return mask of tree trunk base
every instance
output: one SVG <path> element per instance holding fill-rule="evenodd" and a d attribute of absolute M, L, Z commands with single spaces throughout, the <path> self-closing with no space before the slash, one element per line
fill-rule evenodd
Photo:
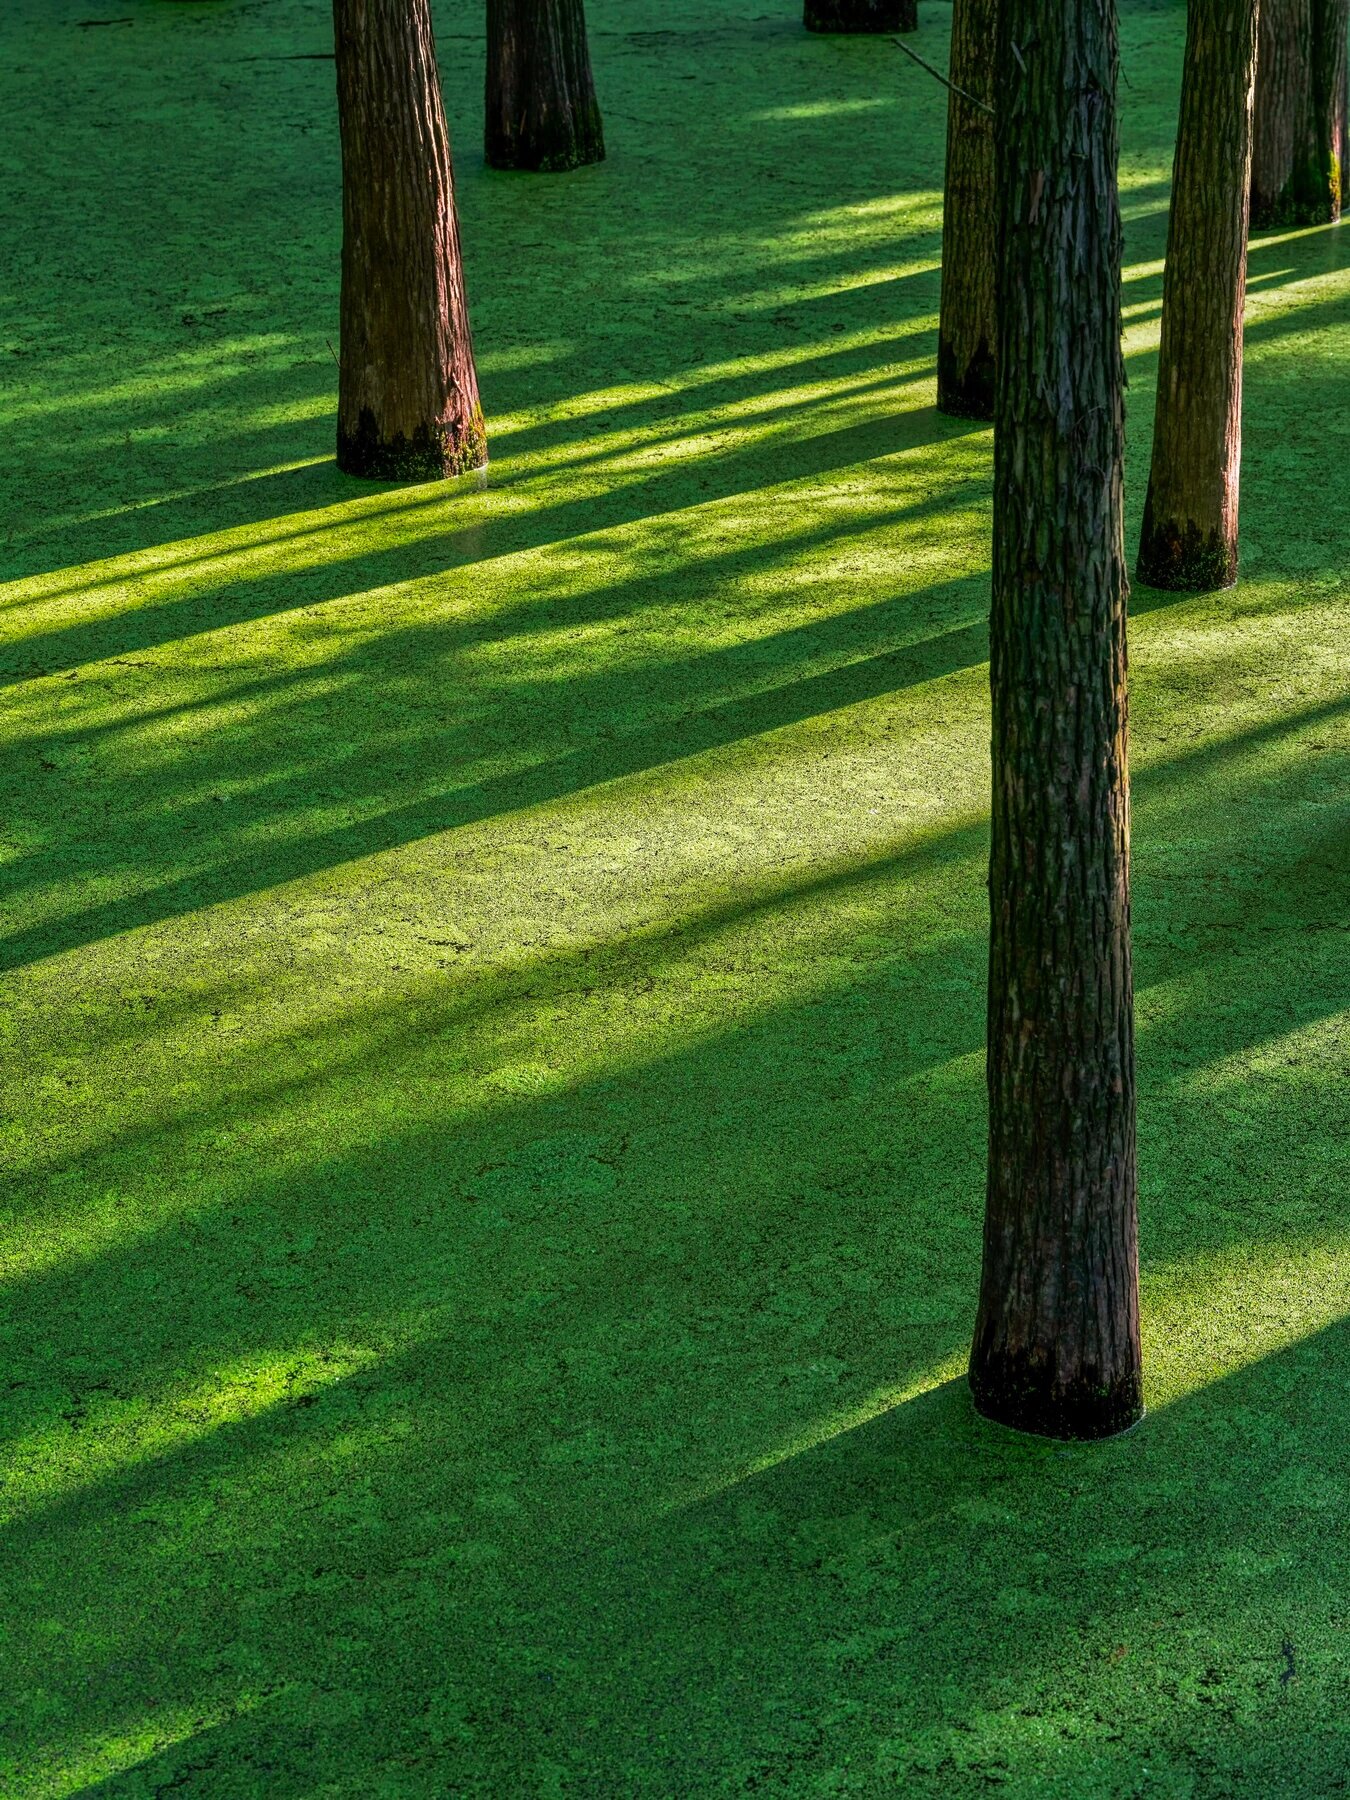
<path fill-rule="evenodd" d="M 552 173 L 563 172 L 604 161 L 605 151 L 601 116 L 597 103 L 587 113 L 571 121 L 571 130 L 508 134 L 493 130 L 490 122 L 485 138 L 485 159 L 489 167 L 499 170 Z"/>
<path fill-rule="evenodd" d="M 340 472 L 369 479 L 417 482 L 453 477 L 488 463 L 487 439 L 481 411 L 464 426 L 419 427 L 410 439 L 400 433 L 393 440 L 381 439 L 371 410 L 363 408 L 356 433 L 338 432 L 337 463 Z"/>
<path fill-rule="evenodd" d="M 994 352 L 987 343 L 981 343 L 972 357 L 963 365 L 951 343 L 940 336 L 938 350 L 937 409 L 946 415 L 983 421 L 992 421 L 994 416 L 995 366 Z"/>
<path fill-rule="evenodd" d="M 1252 230 L 1303 227 L 1337 223 L 1341 215 L 1340 192 L 1324 191 L 1312 198 L 1301 198 L 1292 185 L 1274 197 L 1253 192 L 1250 223 Z"/>
<path fill-rule="evenodd" d="M 603 161 L 605 154 L 602 120 L 593 82 L 582 0 L 488 0 L 484 136 L 485 161 L 493 169 L 537 173 L 560 173 Z"/>
<path fill-rule="evenodd" d="M 1252 229 L 1314 226 L 1338 221 L 1344 197 L 1350 87 L 1345 49 L 1350 0 L 1271 0 L 1261 8 L 1256 90 L 1250 221 Z"/>
<path fill-rule="evenodd" d="M 1139 1423 L 1145 1413 L 1140 1375 L 1134 1370 L 1110 1383 L 1095 1385 L 1089 1376 L 1067 1384 L 1056 1381 L 1053 1371 L 1024 1356 L 981 1359 L 973 1354 L 968 1379 L 975 1408 L 984 1418 L 1020 1432 L 1065 1441 L 1092 1441 L 1119 1435 Z"/>
<path fill-rule="evenodd" d="M 1194 524 L 1154 518 L 1150 498 L 1146 505 L 1136 572 L 1137 581 L 1147 586 L 1168 591 L 1201 593 L 1219 591 L 1236 585 L 1238 572 L 1238 551 L 1236 539 L 1227 539 L 1217 530 L 1204 535 Z"/>
<path fill-rule="evenodd" d="M 918 28 L 917 0 L 805 0 L 804 23 L 808 31 L 829 34 L 887 34 L 912 32 Z"/>

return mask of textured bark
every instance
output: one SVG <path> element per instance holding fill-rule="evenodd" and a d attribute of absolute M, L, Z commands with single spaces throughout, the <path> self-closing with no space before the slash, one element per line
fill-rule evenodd
<path fill-rule="evenodd" d="M 1289 198 L 1288 192 L 1296 151 L 1303 135 L 1310 92 L 1310 72 L 1312 0 L 1265 0 L 1259 21 L 1258 62 L 1251 185 L 1251 222 L 1255 227 L 1279 222 Z"/>
<path fill-rule="evenodd" d="M 1153 451 L 1137 571 L 1139 580 L 1166 590 L 1208 591 L 1232 585 L 1237 577 L 1244 301 L 1258 0 L 1190 0 L 1167 250 Z"/>
<path fill-rule="evenodd" d="M 484 154 L 489 165 L 502 169 L 561 171 L 602 160 L 605 154 L 601 116 L 593 84 L 582 0 L 487 0 L 487 62 Z"/>
<path fill-rule="evenodd" d="M 804 22 L 807 30 L 824 33 L 873 33 L 877 34 L 906 33 L 918 28 L 917 0 L 804 0 Z"/>
<path fill-rule="evenodd" d="M 1137 1281 L 1125 613 L 1128 590 L 1122 544 L 1123 369 L 1120 346 L 1120 239 L 1115 98 L 1118 54 L 1114 0 L 1002 0 L 998 39 L 995 507 L 991 652 L 993 778 L 988 1046 L 989 1164 L 982 1281 L 969 1378 L 978 1410 L 1011 1426 L 1059 1437 L 1101 1437 L 1131 1425 L 1142 1413 Z"/>
<path fill-rule="evenodd" d="M 1350 0 L 1263 0 L 1260 22 L 1251 193 L 1251 222 L 1254 227 L 1313 224 L 1337 220 L 1342 206 L 1347 130 L 1347 25 L 1350 20 Z"/>
<path fill-rule="evenodd" d="M 1309 208 L 1317 210 L 1314 222 L 1339 220 L 1345 199 L 1346 161 L 1350 138 L 1350 0 L 1313 0 L 1312 115 L 1313 156 L 1309 168 L 1310 185 Z"/>
<path fill-rule="evenodd" d="M 347 473 L 377 478 L 420 479 L 452 475 L 486 462 L 487 450 L 465 299 L 448 136 L 439 85 L 428 0 L 334 0 L 336 63 L 343 173 L 343 228 L 337 465 Z"/>
<path fill-rule="evenodd" d="M 938 409 L 950 415 L 988 420 L 994 417 L 995 275 L 994 238 L 994 127 L 992 115 L 954 91 L 949 92 L 938 357 Z M 950 68 L 952 86 L 992 107 L 995 93 L 995 40 L 998 0 L 954 0 Z"/>

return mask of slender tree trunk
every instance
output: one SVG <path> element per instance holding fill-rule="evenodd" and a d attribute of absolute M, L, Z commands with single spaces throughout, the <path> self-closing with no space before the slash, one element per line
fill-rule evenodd
<path fill-rule="evenodd" d="M 485 158 L 493 168 L 559 172 L 603 160 L 605 154 L 601 116 L 593 84 L 582 0 L 487 0 L 487 57 L 485 135 Z"/>
<path fill-rule="evenodd" d="M 1287 192 L 1304 127 L 1310 90 L 1311 18 L 1312 0 L 1265 0 L 1259 21 L 1257 82 L 1255 100 L 1250 216 L 1253 227 L 1279 223 L 1290 198 Z"/>
<path fill-rule="evenodd" d="M 907 33 L 918 28 L 917 0 L 804 0 L 804 23 L 807 30 L 823 33 L 865 33 L 880 34 Z"/>
<path fill-rule="evenodd" d="M 1250 222 L 1255 227 L 1315 224 L 1339 219 L 1342 204 L 1346 139 L 1346 47 L 1350 0 L 1265 0 L 1261 8 L 1255 110 Z"/>
<path fill-rule="evenodd" d="M 1315 151 L 1311 162 L 1312 188 L 1308 203 L 1318 216 L 1311 222 L 1338 221 L 1345 201 L 1347 149 L 1350 145 L 1350 0 L 1313 0 L 1314 46 L 1312 66 L 1312 115 Z"/>
<path fill-rule="evenodd" d="M 992 114 L 963 97 L 964 93 L 992 108 L 995 91 L 995 42 L 998 0 L 954 0 L 950 76 L 955 91 L 949 92 L 938 358 L 938 409 L 950 415 L 988 420 L 994 417 L 995 273 L 994 238 L 994 124 Z"/>
<path fill-rule="evenodd" d="M 1125 613 L 1128 590 L 1122 543 L 1123 370 L 1120 343 L 1120 230 L 1117 185 L 1115 0 L 1002 0 L 998 37 L 996 446 L 991 675 L 994 720 L 988 1062 L 990 1137 L 983 1271 L 969 1379 L 978 1410 L 1008 1425 L 1057 1437 L 1102 1437 L 1131 1425 L 1142 1413 L 1137 1281 Z"/>
<path fill-rule="evenodd" d="M 343 171 L 343 228 L 337 465 L 350 474 L 389 479 L 423 479 L 452 475 L 486 462 L 487 450 L 465 299 L 449 142 L 438 78 L 428 0 L 334 0 L 336 64 Z"/>
<path fill-rule="evenodd" d="M 1140 580 L 1158 588 L 1204 592 L 1233 585 L 1237 575 L 1244 304 L 1258 0 L 1189 0 L 1188 28 L 1168 236 L 1153 451 L 1137 571 Z"/>

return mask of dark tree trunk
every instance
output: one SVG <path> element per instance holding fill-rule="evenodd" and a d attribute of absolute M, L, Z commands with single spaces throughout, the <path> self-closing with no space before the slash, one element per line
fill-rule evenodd
<path fill-rule="evenodd" d="M 582 0 L 487 0 L 487 51 L 485 153 L 488 164 L 499 169 L 562 171 L 603 160 L 605 153 L 601 118 L 592 78 Z"/>
<path fill-rule="evenodd" d="M 823 33 L 865 33 L 880 34 L 905 33 L 918 29 L 917 0 L 804 0 L 804 23 L 807 30 Z"/>
<path fill-rule="evenodd" d="M 1259 21 L 1257 83 L 1255 101 L 1250 215 L 1253 227 L 1279 223 L 1289 202 L 1289 189 L 1298 146 L 1303 135 L 1310 92 L 1310 71 L 1312 0 L 1265 0 Z"/>
<path fill-rule="evenodd" d="M 1350 0 L 1263 0 L 1260 20 L 1251 195 L 1251 222 L 1254 227 L 1315 224 L 1337 220 L 1342 207 L 1346 137 L 1346 47 Z"/>
<path fill-rule="evenodd" d="M 978 1410 L 1015 1427 L 1057 1437 L 1098 1438 L 1130 1426 L 1142 1412 L 1137 1276 L 1125 629 L 1127 588 L 1122 539 L 1123 370 L 1120 343 L 1120 230 L 1117 187 L 1115 0 L 1001 0 L 998 42 L 996 431 L 991 679 L 993 706 L 991 929 L 987 1063 L 990 1138 L 983 1272 L 969 1376 Z"/>
<path fill-rule="evenodd" d="M 1350 0 L 1313 0 L 1314 46 L 1312 64 L 1312 125 L 1314 154 L 1311 160 L 1312 190 L 1309 197 L 1310 209 L 1316 209 L 1316 222 L 1339 220 L 1345 199 L 1347 149 L 1350 145 Z"/>
<path fill-rule="evenodd" d="M 337 465 L 350 474 L 389 479 L 423 479 L 452 475 L 486 462 L 487 450 L 465 299 L 449 143 L 438 78 L 428 0 L 334 0 L 336 63 L 343 173 L 343 228 Z"/>
<path fill-rule="evenodd" d="M 1233 585 L 1237 575 L 1244 299 L 1258 0 L 1190 0 L 1185 60 L 1168 235 L 1153 451 L 1137 571 L 1139 580 L 1166 590 L 1208 591 Z"/>
<path fill-rule="evenodd" d="M 950 415 L 988 420 L 994 417 L 995 273 L 994 238 L 994 117 L 962 94 L 993 106 L 997 0 L 954 0 L 949 80 L 959 92 L 949 92 L 938 358 L 938 409 Z"/>

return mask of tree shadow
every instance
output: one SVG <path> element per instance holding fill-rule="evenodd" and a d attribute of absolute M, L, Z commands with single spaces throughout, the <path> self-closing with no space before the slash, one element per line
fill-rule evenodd
<path fill-rule="evenodd" d="M 103 1705 L 129 1734 L 154 1699 L 175 1717 L 179 1741 L 80 1793 L 256 1793 L 447 1791 L 800 1792 L 863 1780 L 935 1795 L 982 1793 L 993 1782 L 1030 1795 L 1052 1777 L 1084 1795 L 1117 1795 L 1145 1761 L 1163 1784 L 1291 1795 L 1333 1790 L 1343 1766 L 1339 1593 L 1327 1573 L 1344 1554 L 1345 1436 L 1324 1429 L 1343 1407 L 1350 1343 L 1343 1321 L 1157 1411 L 1131 1437 L 1088 1450 L 1017 1439 L 975 1419 L 960 1379 L 936 1385 L 858 1425 L 819 1416 L 816 1438 L 696 1502 L 619 1521 L 522 1517 L 510 1491 L 455 1491 L 450 1510 L 435 1510 L 446 1407 L 468 1400 L 435 1348 L 354 1394 L 334 1394 L 153 1472 L 61 1522 L 74 1549 L 125 1539 L 158 1548 L 183 1532 L 173 1492 L 192 1476 L 215 1495 L 215 1518 L 195 1553 L 205 1586 L 227 1593 L 243 1574 L 270 1593 L 270 1640 L 242 1646 L 218 1614 L 212 1681 L 175 1681 L 172 1623 L 146 1617 L 116 1659 L 91 1672 L 86 1708 Z M 294 1510 L 296 1469 L 333 1484 L 334 1523 L 321 1535 Z M 601 1449 L 555 1436 L 544 1456 L 585 1489 Z M 423 1512 L 410 1509 L 397 1480 L 411 1471 Z"/>
<path fill-rule="evenodd" d="M 1150 1375 L 1171 1387 L 1138 1435 L 1092 1452 L 1016 1443 L 973 1421 L 957 1382 L 975 1288 L 983 1135 L 984 826 L 957 804 L 983 742 L 984 567 L 963 509 L 987 507 L 986 442 L 917 413 L 802 434 L 788 409 L 763 440 L 639 478 L 596 465 L 593 490 L 528 488 L 529 454 L 588 448 L 596 424 L 546 416 L 595 389 L 769 356 L 809 317 L 819 338 L 932 306 L 932 270 L 893 279 L 877 232 L 839 250 L 848 210 L 932 185 L 933 131 L 896 134 L 884 112 L 842 157 L 837 117 L 796 129 L 797 167 L 698 35 L 624 50 L 643 75 L 641 127 L 589 188 L 463 181 L 468 237 L 483 247 L 479 335 L 534 357 L 487 379 L 522 416 L 519 516 L 489 514 L 499 492 L 369 499 L 338 555 L 285 513 L 346 498 L 328 464 L 261 476 L 64 531 L 77 453 L 40 441 L 20 496 L 28 567 L 265 521 L 280 569 L 186 542 L 152 592 L 164 606 L 51 630 L 54 666 L 174 645 L 174 678 L 95 670 L 25 692 L 6 855 L 15 962 L 102 944 L 13 979 L 22 1067 L 17 1241 L 3 1324 L 10 1461 L 4 1782 L 21 1792 L 147 1795 L 983 1792 L 1120 1796 L 1147 1762 L 1163 1792 L 1330 1793 L 1341 1777 L 1345 1327 L 1321 1327 L 1343 1297 L 1345 1090 L 1334 1020 L 1345 1005 L 1343 704 L 1228 650 L 1250 616 L 1318 604 L 1311 582 L 1182 605 L 1138 595 L 1136 910 Z M 266 110 L 172 48 L 154 78 L 186 108 L 184 192 L 248 223 L 264 253 L 311 238 L 332 197 L 332 148 L 296 159 L 312 68 L 269 69 Z M 126 201 L 163 160 L 164 123 L 125 103 L 144 89 L 129 42 L 116 63 L 73 52 L 51 164 L 86 234 L 89 273 L 134 266 Z M 1345 517 L 1307 477 L 1348 397 L 1323 337 L 1315 409 L 1276 356 L 1252 381 L 1249 426 L 1288 454 L 1248 460 L 1248 513 L 1275 566 L 1306 518 L 1312 574 L 1339 566 Z M 323 420 L 257 422 L 262 405 L 322 391 L 278 358 L 220 379 L 238 417 L 124 473 L 129 501 L 327 449 Z M 789 46 L 796 18 L 738 32 L 779 104 L 874 95 L 878 46 Z M 602 414 L 669 449 L 675 424 L 775 392 L 761 366 Z M 113 339 L 177 280 L 173 213 L 143 288 L 70 315 Z M 111 108 L 129 130 L 108 220 L 68 176 Z M 230 227 L 190 281 L 257 281 L 257 312 L 283 305 Z M 548 803 L 486 835 L 335 877 L 354 857 Z M 335 264 L 328 241 L 288 323 L 319 354 Z M 1252 327 L 1257 352 L 1339 317 L 1323 300 Z M 182 396 L 123 399 L 95 429 L 171 424 Z M 812 347 L 801 360 L 823 380 L 872 381 L 864 350 Z M 187 916 L 322 869 L 335 879 L 253 909 Z M 1211 716 L 1269 680 L 1265 722 L 1233 730 Z M 1301 239 L 1263 267 L 1297 271 L 1341 250 Z M 48 348 L 69 397 L 89 391 L 89 367 Z M 848 814 L 827 867 L 818 848 L 822 804 Z M 746 252 L 704 242 L 726 222 L 731 181 Z M 311 9 L 270 9 L 265 30 L 313 31 Z M 734 757 L 760 781 L 726 821 Z M 917 807 L 892 739 L 926 770 Z M 1137 44 L 1159 25 L 1154 7 L 1125 10 Z M 693 61 L 709 104 L 677 104 Z M 688 119 L 688 154 L 669 157 L 669 120 Z M 799 798 L 800 845 L 782 827 L 785 791 Z M 610 255 L 600 296 L 579 247 Z M 1130 254 L 1157 242 L 1162 214 L 1142 220 Z M 617 826 L 593 820 L 621 780 Z"/>
<path fill-rule="evenodd" d="M 175 1780 L 188 1791 L 378 1791 L 377 1782 L 534 1792 L 560 1743 L 564 1777 L 629 1792 L 695 1791 L 729 1779 L 783 1789 L 833 1778 L 846 1754 L 933 1793 L 972 1790 L 989 1772 L 1028 1782 L 1051 1754 L 1096 1793 L 1145 1750 L 1178 1771 L 1228 1767 L 1237 1726 L 1273 1692 L 1300 1733 L 1339 1679 L 1318 1555 L 1341 1474 L 1316 1460 L 1346 1372 L 1341 1329 L 1158 1412 L 1137 1436 L 1097 1451 L 1025 1445 L 971 1422 L 960 1387 L 936 1387 L 965 1343 L 978 1259 L 984 830 L 978 825 L 716 904 L 705 917 L 421 983 L 288 1034 L 261 1070 L 253 1043 L 215 1057 L 209 1105 L 87 1154 L 76 1192 L 131 1192 L 167 1178 L 176 1198 L 165 1223 L 10 1285 L 7 1416 L 26 1472 L 5 1552 L 15 1622 L 85 1619 L 94 1582 L 99 1618 L 65 1637 L 18 1629 L 11 1689 L 48 1695 L 44 1744 L 23 1769 L 139 1765 L 104 1792 Z M 1157 901 L 1140 926 L 1142 1112 L 1151 1355 L 1222 1297 L 1228 1358 L 1257 1351 L 1266 1321 L 1242 1352 L 1242 1286 L 1289 1258 L 1319 1308 L 1348 1223 L 1333 1173 L 1342 1133 L 1333 1092 L 1246 1080 L 1241 1117 L 1198 1133 L 1191 1077 L 1267 1035 L 1345 1004 L 1335 945 L 1283 949 L 1342 915 L 1345 860 L 1298 804 L 1315 783 L 1297 747 L 1337 715 L 1326 705 L 1140 772 L 1140 819 L 1165 806 L 1197 887 L 1217 879 L 1249 946 L 1236 955 L 1221 912 L 1179 937 Z M 683 1045 L 668 1045 L 671 1003 L 706 966 L 769 970 L 795 992 L 729 1017 L 726 993 L 678 1016 Z M 578 1044 L 605 1044 L 608 1068 L 532 1093 L 501 1078 L 532 1065 L 569 1016 Z M 1201 831 L 1221 775 L 1236 801 L 1207 848 Z M 1300 1738 L 1290 1769 L 1317 1771 L 1316 1741 Z M 1182 980 L 1186 1016 L 1148 1001 Z M 649 1035 L 615 1039 L 616 1020 L 640 1015 Z M 1303 1685 L 1280 1684 L 1288 1641 Z M 1203 1155 L 1224 1149 L 1223 1190 Z M 1304 1108 L 1290 1159 L 1291 1098 Z"/>
<path fill-rule="evenodd" d="M 931 407 L 802 435 L 790 430 L 780 440 L 741 446 L 699 460 L 696 476 L 682 468 L 611 486 L 580 497 L 522 508 L 496 507 L 488 494 L 460 492 L 448 500 L 438 492 L 418 514 L 419 531 L 390 544 L 377 527 L 389 515 L 375 511 L 376 531 L 360 534 L 360 547 L 347 557 L 331 555 L 270 581 L 254 569 L 240 581 L 188 582 L 188 597 L 86 622 L 76 622 L 16 637 L 2 680 L 11 684 L 176 642 L 196 633 L 268 617 L 435 573 L 442 574 L 603 530 L 660 518 L 791 482 L 810 480 L 857 464 L 929 446 L 953 443 L 981 429 L 965 421 L 945 419 Z M 272 544 L 308 534 L 302 530 L 273 536 Z"/>
<path fill-rule="evenodd" d="M 804 529 L 800 509 L 783 508 L 784 536 L 725 547 L 725 530 L 696 541 L 672 522 L 665 539 L 648 529 L 636 573 L 627 556 L 596 555 L 598 583 L 580 546 L 570 561 L 527 582 L 524 597 L 468 616 L 452 605 L 417 623 L 395 624 L 305 665 L 223 686 L 213 678 L 202 706 L 230 708 L 240 723 L 223 731 L 192 731 L 193 704 L 146 719 L 138 706 L 111 736 L 105 722 L 60 733 L 40 717 L 31 754 L 46 785 L 31 801 L 35 830 L 54 793 L 112 777 L 118 783 L 118 825 L 81 847 L 74 861 L 64 841 L 9 859 L 4 886 L 13 903 L 60 872 L 68 916 L 11 931 L 4 952 L 10 967 L 80 941 L 288 879 L 381 848 L 544 801 L 967 667 L 984 656 L 984 582 L 978 574 L 917 588 L 902 564 L 888 599 L 870 589 L 863 604 L 773 630 L 773 609 L 750 640 L 677 650 L 662 625 L 672 607 L 707 606 L 720 592 L 746 592 L 771 574 L 904 522 L 912 556 L 941 541 L 946 521 L 974 497 L 957 481 L 941 496 L 868 508 L 852 520 L 825 506 Z M 528 652 L 529 640 L 589 627 L 638 630 L 669 659 L 664 669 L 644 655 L 582 660 L 563 682 L 555 655 Z M 127 770 L 120 744 L 158 726 L 191 751 Z M 99 887 L 112 871 L 143 871 L 136 891 L 71 911 L 72 875 Z M 200 601 L 169 602 L 149 614 L 186 606 L 214 612 L 220 589 L 212 583 Z M 295 609 L 313 600 L 305 572 L 286 589 Z M 267 842 L 270 823 L 313 821 Z M 331 570 L 314 570 L 320 594 L 331 593 Z M 387 573 L 366 559 L 360 565 L 365 581 Z M 228 820 L 211 795 L 232 793 Z M 495 661 L 495 650 L 516 643 L 510 662 Z M 112 620 L 128 653 L 126 619 Z M 423 554 L 410 546 L 387 554 L 404 559 Z"/>

